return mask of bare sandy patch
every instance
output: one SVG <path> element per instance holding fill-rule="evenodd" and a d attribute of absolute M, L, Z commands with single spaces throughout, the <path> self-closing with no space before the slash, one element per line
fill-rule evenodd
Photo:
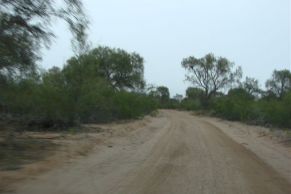
<path fill-rule="evenodd" d="M 218 127 L 226 134 L 239 143 L 256 154 L 259 157 L 276 169 L 279 172 L 291 183 L 291 132 L 286 130 L 272 129 L 260 126 L 256 126 L 245 124 L 240 122 L 236 122 L 228 121 L 216 118 L 200 116 L 200 118 Z"/>

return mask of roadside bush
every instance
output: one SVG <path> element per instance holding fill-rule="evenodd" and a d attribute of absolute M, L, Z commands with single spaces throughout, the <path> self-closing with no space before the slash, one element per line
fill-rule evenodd
<path fill-rule="evenodd" d="M 230 90 L 227 96 L 220 97 L 214 100 L 211 105 L 216 115 L 223 117 L 230 120 L 240 120 L 245 121 L 249 120 L 252 116 L 251 117 L 252 112 L 251 111 L 253 103 L 253 96 L 249 95 L 246 91 L 240 88 Z"/>
<path fill-rule="evenodd" d="M 152 98 L 145 95 L 144 94 L 130 93 L 122 91 L 123 92 L 116 92 L 114 96 L 113 97 L 113 106 L 114 104 L 113 111 L 113 117 L 119 119 L 126 119 L 137 118 L 146 114 L 148 114 L 157 108 L 157 106 L 156 102 Z"/>
<path fill-rule="evenodd" d="M 291 93 L 287 93 L 282 100 L 278 99 L 261 99 L 255 100 L 238 90 L 234 93 L 229 92 L 227 96 L 220 97 L 215 99 L 211 106 L 214 111 L 215 115 L 229 120 L 233 120 L 244 121 L 255 124 L 266 125 L 271 125 L 281 127 L 291 127 Z"/>
<path fill-rule="evenodd" d="M 193 111 L 202 109 L 202 106 L 200 100 L 196 99 L 184 99 L 180 104 L 180 108 L 184 110 Z"/>
<path fill-rule="evenodd" d="M 278 100 L 278 99 L 266 101 L 267 100 L 262 100 L 258 102 L 260 109 L 261 109 L 264 116 L 264 122 L 275 126 L 284 127 L 291 127 L 291 93 L 288 93 L 288 94 L 284 96 L 282 100 Z"/>
<path fill-rule="evenodd" d="M 158 105 L 156 101 L 151 97 L 144 93 L 132 92 L 136 90 L 142 91 L 143 81 L 143 59 L 136 54 L 129 54 L 122 50 L 99 47 L 92 52 L 83 56 L 75 57 L 69 60 L 63 69 L 55 67 L 43 73 L 32 76 L 23 77 L 18 79 L 14 78 L 1 87 L 0 102 L 2 119 L 4 115 L 11 115 L 29 126 L 34 126 L 42 128 L 57 128 L 91 122 L 107 122 L 119 119 L 125 119 L 138 118 L 157 109 Z M 122 68 L 118 66 L 119 61 L 122 66 L 127 68 L 126 72 L 118 72 Z M 106 69 L 108 61 L 114 61 L 114 66 L 108 66 L 112 69 Z M 110 74 L 114 75 L 114 79 L 110 79 Z M 104 56 L 102 56 L 103 51 L 106 51 Z M 135 71 L 131 74 L 130 70 Z"/>

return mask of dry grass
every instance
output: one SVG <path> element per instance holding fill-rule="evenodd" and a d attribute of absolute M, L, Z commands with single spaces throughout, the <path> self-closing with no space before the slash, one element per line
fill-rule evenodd
<path fill-rule="evenodd" d="M 49 141 L 45 140 L 40 140 L 28 138 L 17 138 L 9 139 L 3 138 L 0 142 L 0 170 L 15 170 L 20 169 L 23 165 L 35 162 L 44 158 L 54 149 L 55 149 L 56 145 L 53 143 Z"/>

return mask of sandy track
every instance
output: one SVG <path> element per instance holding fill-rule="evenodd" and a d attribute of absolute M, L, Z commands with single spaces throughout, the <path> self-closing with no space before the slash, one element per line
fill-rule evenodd
<path fill-rule="evenodd" d="M 241 193 L 252 194 L 291 194 L 291 184 L 280 174 L 255 154 L 228 136 L 214 124 L 198 117 L 193 117 L 189 113 L 173 111 L 162 111 L 162 116 L 153 119 L 144 127 L 132 131 L 126 136 L 111 138 L 110 147 L 104 145 L 100 147 L 89 156 L 35 178 L 15 185 L 14 190 L 8 193 L 35 194 L 105 194 L 110 193 L 125 194 L 154 193 L 160 194 L 164 193 L 171 194 L 199 193 L 212 194 L 216 193 L 227 194 Z"/>

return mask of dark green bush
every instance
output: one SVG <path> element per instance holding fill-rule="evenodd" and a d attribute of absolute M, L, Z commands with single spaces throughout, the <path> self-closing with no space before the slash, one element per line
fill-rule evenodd
<path fill-rule="evenodd" d="M 180 104 L 180 107 L 181 109 L 190 111 L 191 110 L 193 111 L 202 109 L 202 106 L 200 101 L 198 100 L 200 99 L 187 99 L 183 100 Z"/>
<path fill-rule="evenodd" d="M 30 126 L 37 126 L 51 128 L 56 128 L 83 123 L 94 122 L 108 122 L 112 120 L 138 118 L 157 109 L 158 105 L 155 99 L 144 93 L 135 93 L 134 90 L 138 90 L 142 91 L 142 88 L 137 88 L 144 85 L 138 83 L 144 83 L 143 76 L 143 59 L 136 54 L 129 54 L 122 50 L 106 48 L 106 55 L 102 56 L 102 52 L 105 48 L 101 47 L 93 51 L 101 51 L 98 55 L 94 52 L 69 60 L 63 69 L 55 67 L 41 74 L 18 78 L 12 77 L 5 85 L 1 85 L 0 101 L 1 115 L 10 115 L 16 118 Z M 113 60 L 115 64 L 114 68 L 106 69 L 108 60 Z M 110 78 L 110 73 L 115 74 L 115 80 L 110 80 Z M 127 72 L 121 71 L 123 67 L 127 67 Z M 104 68 L 107 71 L 106 76 L 99 72 L 105 72 Z M 135 68 L 130 68 L 132 64 Z M 120 62 L 122 67 L 118 66 Z M 118 59 L 114 58 L 118 55 Z M 103 65 L 103 69 L 99 68 Z M 109 51 L 110 55 L 107 55 Z M 119 60 L 124 59 L 124 61 Z"/>
<path fill-rule="evenodd" d="M 282 127 L 291 127 L 291 93 L 288 93 L 288 94 L 284 96 L 282 100 L 277 99 L 273 100 L 262 100 L 258 102 L 258 105 L 263 115 L 264 121 L 266 123 L 273 124 L 271 125 Z"/>
<path fill-rule="evenodd" d="M 113 112 L 113 116 L 116 118 L 120 119 L 124 119 L 137 118 L 146 114 L 148 114 L 157 108 L 157 106 L 156 102 L 152 98 L 142 94 L 123 92 L 116 92 L 114 96 L 113 97 L 113 105 L 114 103 Z"/>
<path fill-rule="evenodd" d="M 216 115 L 223 117 L 230 120 L 240 120 L 244 121 L 248 120 L 251 115 L 252 104 L 253 102 L 253 97 L 248 94 L 247 92 L 242 89 L 232 89 L 234 90 L 230 90 L 227 96 L 224 96 L 214 99 L 211 106 L 214 111 Z"/>
<path fill-rule="evenodd" d="M 261 99 L 255 100 L 242 93 L 238 95 L 234 95 L 230 93 L 228 95 L 215 99 L 211 107 L 216 115 L 227 119 L 232 120 L 244 121 L 256 124 L 267 125 L 265 124 L 281 127 L 291 127 L 291 93 L 287 94 L 282 100 L 278 99 Z"/>

